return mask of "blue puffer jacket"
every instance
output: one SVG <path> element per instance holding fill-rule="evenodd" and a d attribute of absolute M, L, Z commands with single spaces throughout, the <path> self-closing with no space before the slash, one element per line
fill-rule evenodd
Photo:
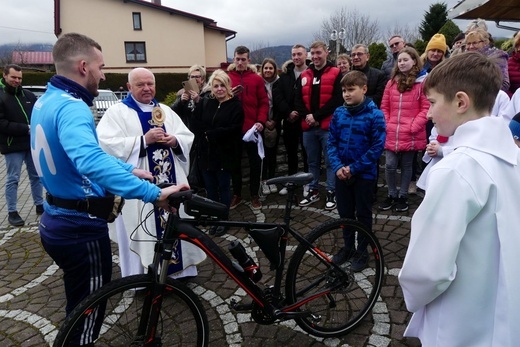
<path fill-rule="evenodd" d="M 335 174 L 341 167 L 349 166 L 352 175 L 366 179 L 377 179 L 377 164 L 384 147 L 386 135 L 385 123 L 383 114 L 370 98 L 365 98 L 364 102 L 359 105 L 352 107 L 342 106 L 337 108 L 334 113 L 329 127 L 328 150 L 328 154 L 331 167 Z"/>

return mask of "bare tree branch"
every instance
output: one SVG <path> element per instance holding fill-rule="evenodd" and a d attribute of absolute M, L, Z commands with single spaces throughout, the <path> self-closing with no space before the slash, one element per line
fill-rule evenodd
<path fill-rule="evenodd" d="M 418 26 L 413 27 L 411 28 L 407 23 L 403 25 L 400 23 L 395 23 L 393 27 L 389 28 L 386 32 L 385 37 L 385 43 L 391 37 L 395 35 L 399 35 L 403 38 L 405 42 L 413 43 L 420 39 L 421 37 Z"/>
<path fill-rule="evenodd" d="M 269 58 L 267 57 L 273 58 L 275 54 L 274 48 L 270 47 L 270 46 L 269 42 L 265 43 L 261 42 L 260 43 L 256 43 L 249 46 L 247 47 L 250 49 L 251 53 L 251 63 L 254 64 L 261 64 L 265 58 Z"/>
<path fill-rule="evenodd" d="M 323 41 L 329 43 L 331 33 L 334 29 L 338 31 L 343 28 L 345 29 L 345 38 L 340 41 L 340 52 L 346 51 L 350 51 L 355 44 L 364 44 L 368 45 L 379 40 L 380 36 L 379 21 L 370 19 L 370 16 L 361 14 L 358 10 L 348 10 L 344 7 L 331 14 L 330 18 L 322 23 L 320 31 L 314 34 L 314 39 Z"/>

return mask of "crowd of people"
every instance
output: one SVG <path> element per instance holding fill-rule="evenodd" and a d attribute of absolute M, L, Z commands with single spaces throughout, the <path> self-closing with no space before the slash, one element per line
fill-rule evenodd
<path fill-rule="evenodd" d="M 506 283 L 512 275 L 507 247 L 502 251 L 502 242 L 517 242 L 498 221 L 519 219 L 514 213 L 500 209 L 514 194 L 499 195 L 496 190 L 500 186 L 489 174 L 497 174 L 518 188 L 518 147 L 520 143 L 520 35 L 515 35 L 511 54 L 496 48 L 482 20 L 473 22 L 466 32 L 457 36 L 450 49 L 443 34 L 434 34 L 422 55 L 398 34 L 388 39 L 389 55 L 380 68 L 370 66 L 370 53 L 366 44 L 354 44 L 349 54 L 339 54 L 332 64 L 326 43 L 315 40 L 308 49 L 299 43 L 291 48 L 291 58 L 279 68 L 275 60 L 267 57 L 257 69 L 246 46 L 238 46 L 227 71 L 218 69 L 208 77 L 203 66 L 193 64 L 173 106 L 161 104 L 155 98 L 155 75 L 146 68 L 135 68 L 128 74 L 128 95 L 121 103 L 111 106 L 95 128 L 89 107 L 104 76 L 102 48 L 93 40 L 80 34 L 65 34 L 56 42 L 53 53 L 57 74 L 50 80 L 47 91 L 39 100 L 21 87 L 22 73 L 18 65 L 6 65 L 0 87 L 0 152 L 5 156 L 7 169 L 6 190 L 10 225 L 24 225 L 16 206 L 17 185 L 23 161 L 27 166 L 37 215 L 43 213 L 39 227 L 44 248 L 63 270 L 68 314 L 81 299 L 111 279 L 110 239 L 118 243 L 123 276 L 144 272 L 153 254 L 152 243 L 132 241 L 145 240 L 164 232 L 168 194 L 190 186 L 204 188 L 209 198 L 224 204 L 231 210 L 244 203 L 242 155 L 246 152 L 249 174 L 249 206 L 258 211 L 269 194 L 287 195 L 287 189 L 265 183 L 277 174 L 277 152 L 284 144 L 289 176 L 302 169 L 314 176 L 297 205 L 307 207 L 325 198 L 324 210 L 337 210 L 340 217 L 355 219 L 372 229 L 372 209 L 378 187 L 380 161 L 384 160 L 387 197 L 377 205 L 379 210 L 408 211 L 408 195 L 416 192 L 416 186 L 426 191 L 425 199 L 413 217 L 411 242 L 400 277 L 408 307 L 415 314 L 407 334 L 420 337 L 425 346 L 434 345 L 438 330 L 445 329 L 451 339 L 454 333 L 432 315 L 449 314 L 455 325 L 464 323 L 464 308 L 453 314 L 453 309 L 471 280 L 494 279 L 488 289 L 466 299 L 476 301 L 500 297 L 499 310 L 514 306 L 516 315 L 520 308 L 512 298 Z M 206 256 L 197 248 L 180 241 L 174 251 L 171 275 L 175 277 L 197 276 L 197 266 Z M 344 229 L 345 247 L 331 258 L 338 265 L 350 260 L 353 271 L 362 271 L 367 265 L 366 241 Z M 484 252 L 493 259 L 479 277 L 473 277 L 469 262 L 476 261 L 470 233 L 494 247 Z M 443 268 L 429 276 L 426 267 L 439 258 L 427 248 L 432 245 L 445 256 Z M 76 339 L 90 343 L 94 340 L 101 322 L 97 321 Z M 489 342 L 497 325 L 483 323 L 479 336 Z M 209 229 L 208 234 L 222 237 L 228 230 L 221 226 Z M 513 314 L 496 318 L 504 324 L 514 324 Z M 467 334 L 461 345 L 473 345 L 475 335 Z M 484 236 L 480 224 L 496 232 Z M 176 184 L 160 190 L 158 183 Z M 493 140 L 478 142 L 480 134 Z M 141 222 L 142 213 L 154 216 Z M 432 317 L 426 324 L 420 315 Z M 320 190 L 323 171 L 325 189 Z M 515 279 L 511 288 L 520 289 Z"/>

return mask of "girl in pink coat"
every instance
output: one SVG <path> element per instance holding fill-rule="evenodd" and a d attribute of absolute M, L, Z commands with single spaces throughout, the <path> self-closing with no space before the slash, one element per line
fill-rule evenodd
<path fill-rule="evenodd" d="M 397 63 L 392 72 L 392 77 L 385 87 L 381 107 L 385 117 L 386 125 L 386 132 L 385 153 L 386 161 L 385 174 L 388 187 L 388 197 L 379 206 L 380 211 L 392 209 L 399 212 L 408 211 L 407 195 L 412 173 L 412 164 L 415 152 L 426 148 L 426 133 L 427 113 L 430 105 L 422 89 L 422 84 L 427 74 L 422 68 L 422 63 L 416 50 L 410 47 L 405 47 L 398 54 Z M 401 176 L 399 193 L 396 184 L 396 173 L 399 161 L 401 165 Z"/>

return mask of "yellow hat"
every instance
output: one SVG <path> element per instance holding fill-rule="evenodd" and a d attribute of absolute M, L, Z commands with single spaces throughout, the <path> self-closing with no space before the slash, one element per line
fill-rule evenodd
<path fill-rule="evenodd" d="M 441 51 L 446 52 L 446 40 L 444 35 L 442 34 L 435 34 L 430 40 L 428 43 L 425 51 L 428 52 L 428 51 L 433 49 L 437 49 Z"/>

